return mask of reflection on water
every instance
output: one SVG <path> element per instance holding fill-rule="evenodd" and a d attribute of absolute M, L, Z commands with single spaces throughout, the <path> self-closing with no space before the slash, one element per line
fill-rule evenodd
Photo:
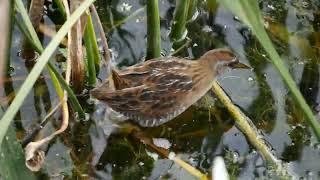
<path fill-rule="evenodd" d="M 290 167 L 298 176 L 319 178 L 320 166 L 318 161 L 320 157 L 319 148 L 314 135 L 304 120 L 304 116 L 291 97 L 289 92 L 257 41 L 253 37 L 248 29 L 223 7 L 215 6 L 209 14 L 205 2 L 198 1 L 196 18 L 187 24 L 188 35 L 192 42 L 176 55 L 181 57 L 197 58 L 210 49 L 227 46 L 239 54 L 241 61 L 254 67 L 253 71 L 236 70 L 225 73 L 218 81 L 235 103 L 250 117 L 272 147 L 278 157 L 288 163 Z M 190 175 L 170 161 L 158 157 L 144 146 L 122 131 L 122 125 L 105 117 L 105 105 L 91 100 L 87 95 L 79 97 L 83 106 L 90 115 L 90 121 L 79 121 L 71 118 L 69 129 L 50 143 L 46 148 L 47 159 L 45 167 L 38 175 L 42 178 L 49 177 L 64 177 L 72 179 L 94 177 L 98 179 L 160 179 L 193 179 Z M 215 156 L 219 155 L 224 157 L 231 176 L 241 179 L 274 177 L 267 169 L 266 163 L 253 147 L 249 145 L 244 136 L 236 127 L 232 118 L 223 106 L 209 92 L 205 99 L 193 106 L 174 120 L 155 128 L 143 128 L 144 132 L 149 136 L 167 138 L 172 145 L 170 149 L 189 163 L 206 173 L 210 173 L 212 162 Z M 320 3 L 316 0 L 288 0 L 274 1 L 260 1 L 268 32 L 282 58 L 287 64 L 309 105 L 313 108 L 319 107 L 319 96 L 320 18 Z M 113 1 L 97 1 L 96 5 L 106 31 L 110 47 L 116 57 L 113 63 L 121 67 L 135 64 L 143 60 L 146 52 L 146 12 L 142 12 L 122 24 L 122 20 L 146 4 L 142 1 L 133 1 L 117 0 Z M 49 78 L 42 78 L 37 81 L 33 90 L 15 118 L 15 126 L 19 139 L 24 139 L 57 102 L 57 98 Z M 174 11 L 175 2 L 168 0 L 160 0 L 161 33 L 163 54 L 168 55 L 173 52 L 171 48 L 177 49 L 181 44 L 172 44 L 168 37 Z M 13 40 L 12 59 L 11 65 L 14 70 L 7 78 L 26 76 L 32 66 L 24 65 L 25 57 L 17 56 L 23 38 L 15 28 Z M 44 136 L 58 127 L 61 114 L 57 112 L 39 136 Z M 22 82 L 13 80 L 6 83 L 4 95 L 8 96 L 19 88 Z M 53 22 L 59 24 L 59 19 L 55 17 L 56 7 L 51 5 L 47 12 Z M 105 69 L 101 69 L 100 78 L 105 79 Z M 62 68 L 64 62 L 56 62 Z M 210 109 L 202 104 L 211 105 Z"/>

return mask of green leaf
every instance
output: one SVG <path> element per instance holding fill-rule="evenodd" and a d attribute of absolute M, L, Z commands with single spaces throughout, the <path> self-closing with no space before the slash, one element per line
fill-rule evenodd
<path fill-rule="evenodd" d="M 267 34 L 266 30 L 264 29 L 263 22 L 260 12 L 258 4 L 256 0 L 219 0 L 220 2 L 237 16 L 248 26 L 250 27 L 252 31 L 268 54 L 272 62 L 279 72 L 284 81 L 289 88 L 294 98 L 301 108 L 305 114 L 309 123 L 313 129 L 319 141 L 320 139 L 320 125 L 318 121 L 314 115 L 311 109 L 307 104 L 301 93 L 298 89 L 296 84 L 290 74 L 284 63 L 275 49 L 270 39 Z"/>
<path fill-rule="evenodd" d="M 170 36 L 173 41 L 178 41 L 182 39 L 184 34 L 186 31 L 186 24 L 188 16 L 188 12 L 190 1 L 191 0 L 177 0 L 176 2 L 176 6 L 174 15 L 174 19 L 171 32 L 170 31 Z"/>
<path fill-rule="evenodd" d="M 41 55 L 37 61 L 34 67 L 22 85 L 15 98 L 3 116 L 0 121 L 0 146 L 2 142 L 8 128 L 11 122 L 14 118 L 17 112 L 21 106 L 24 100 L 32 88 L 35 82 L 39 76 L 41 72 L 60 43 L 64 37 L 66 35 L 73 25 L 80 17 L 85 11 L 95 0 L 85 0 L 79 7 L 70 17 L 63 25 L 56 35 L 51 41 Z"/>
<path fill-rule="evenodd" d="M 54 0 L 54 2 L 57 6 L 59 11 L 62 16 L 62 19 L 65 20 L 67 19 L 67 17 L 64 7 L 62 0 Z"/>
<path fill-rule="evenodd" d="M 57 69 L 49 62 L 48 61 L 48 66 L 51 70 L 50 72 L 54 73 L 54 74 L 56 77 L 51 80 L 55 81 L 58 80 L 62 87 L 67 91 L 68 95 L 69 98 L 72 105 L 72 106 L 78 114 L 78 115 L 80 119 L 84 119 L 85 118 L 85 114 L 75 95 L 72 90 L 68 85 L 61 75 L 59 73 Z"/>
<path fill-rule="evenodd" d="M 88 70 L 89 77 L 88 80 L 89 86 L 93 87 L 96 83 L 96 73 L 99 69 L 100 63 L 99 58 L 100 60 L 99 53 L 99 52 L 96 38 L 94 30 L 92 21 L 91 16 L 89 13 L 87 17 L 87 22 L 86 29 L 84 35 L 84 39 L 86 50 Z"/>
<path fill-rule="evenodd" d="M 35 30 L 34 29 L 30 20 L 27 12 L 22 1 L 20 0 L 16 0 L 15 3 L 17 11 L 21 13 L 21 15 L 23 22 L 27 22 L 25 24 L 26 28 L 23 29 L 29 30 L 29 35 L 31 35 L 26 37 L 29 38 L 31 37 L 33 40 L 33 44 L 38 52 L 43 50 L 43 48 L 39 39 L 37 35 Z M 20 24 L 19 22 L 18 25 Z"/>
<path fill-rule="evenodd" d="M 25 164 L 23 151 L 21 147 L 21 144 L 17 141 L 14 129 L 12 126 L 10 126 L 5 138 L 0 149 L 0 179 L 12 180 L 21 179 L 28 180 L 32 180 L 36 179 L 32 173 L 26 168 Z M 2 116 L 3 112 L 0 106 L 0 117 Z"/>

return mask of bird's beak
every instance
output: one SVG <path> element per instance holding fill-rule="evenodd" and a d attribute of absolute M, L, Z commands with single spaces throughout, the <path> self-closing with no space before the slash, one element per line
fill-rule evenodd
<path fill-rule="evenodd" d="M 236 60 L 228 64 L 228 68 L 229 67 L 233 69 L 241 68 L 242 69 L 251 69 L 253 68 L 245 64 L 239 62 L 239 61 L 238 57 Z"/>

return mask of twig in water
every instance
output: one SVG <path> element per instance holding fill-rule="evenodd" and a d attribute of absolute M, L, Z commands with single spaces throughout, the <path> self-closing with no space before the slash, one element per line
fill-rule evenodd
<path fill-rule="evenodd" d="M 58 109 L 62 104 L 64 102 L 60 101 L 45 117 L 42 121 L 31 134 L 24 138 L 24 139 L 21 143 L 23 148 L 34 139 L 34 138 L 45 125 L 48 121 L 48 120 Z"/>
<path fill-rule="evenodd" d="M 206 180 L 208 179 L 206 175 L 201 172 L 197 169 L 187 163 L 176 156 L 175 153 L 171 152 L 170 153 L 167 149 L 161 148 L 152 143 L 152 140 L 146 136 L 143 132 L 135 130 L 134 130 L 130 133 L 131 135 L 131 136 L 142 143 L 146 145 L 153 150 L 162 156 L 169 159 L 173 161 L 184 169 L 192 175 L 202 180 Z"/>

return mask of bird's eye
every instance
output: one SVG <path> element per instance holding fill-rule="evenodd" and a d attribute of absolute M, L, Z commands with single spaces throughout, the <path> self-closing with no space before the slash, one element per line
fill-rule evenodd
<path fill-rule="evenodd" d="M 229 52 L 227 52 L 227 54 L 230 59 L 234 59 L 236 57 L 233 53 Z"/>
<path fill-rule="evenodd" d="M 231 61 L 236 58 L 236 55 L 233 53 L 229 51 L 224 51 L 223 53 L 222 51 L 224 59 L 228 61 Z"/>

